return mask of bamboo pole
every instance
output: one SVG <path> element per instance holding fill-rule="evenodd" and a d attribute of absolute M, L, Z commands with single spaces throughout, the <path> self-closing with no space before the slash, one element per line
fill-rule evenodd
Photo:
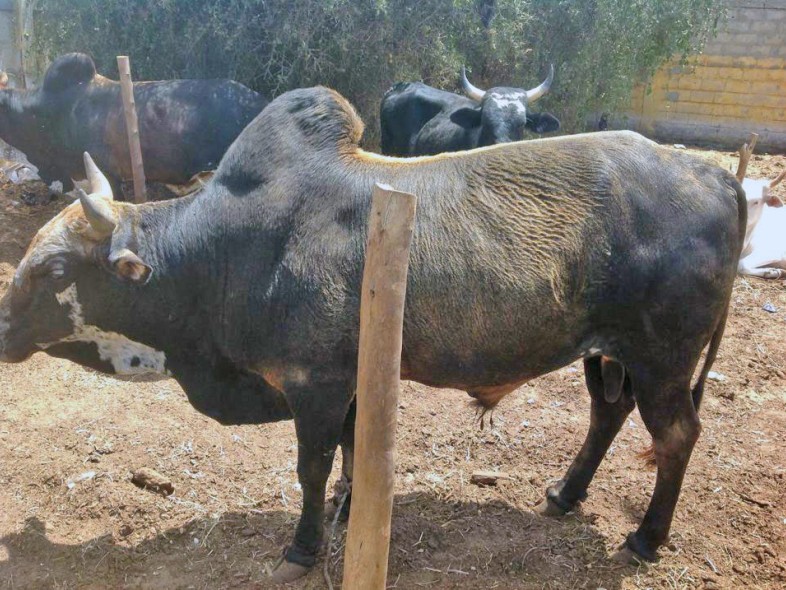
<path fill-rule="evenodd" d="M 749 162 L 755 148 L 759 135 L 755 133 L 750 133 L 749 140 L 738 151 L 740 157 L 736 174 L 736 177 L 740 183 L 744 180 Z"/>
<path fill-rule="evenodd" d="M 145 178 L 139 133 L 137 116 L 133 91 L 133 85 L 131 77 L 129 58 L 125 56 L 118 56 L 117 59 L 125 118 L 134 187 L 134 199 L 136 203 L 142 203 L 146 201 L 146 195 Z"/>
<path fill-rule="evenodd" d="M 346 548 L 343 583 L 343 590 L 385 590 L 386 583 L 394 486 L 395 438 L 401 357 L 403 320 L 410 245 L 414 226 L 416 196 L 376 184 L 373 193 L 366 257 L 361 294 L 356 418 L 352 499 Z"/>

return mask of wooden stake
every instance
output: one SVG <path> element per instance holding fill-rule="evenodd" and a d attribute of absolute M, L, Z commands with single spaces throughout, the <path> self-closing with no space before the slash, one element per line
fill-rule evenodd
<path fill-rule="evenodd" d="M 125 118 L 126 128 L 128 136 L 129 150 L 132 170 L 134 189 L 134 199 L 136 203 L 142 203 L 146 201 L 146 194 L 145 179 L 138 125 L 129 60 L 128 56 L 118 56 L 117 59 Z"/>
<path fill-rule="evenodd" d="M 740 158 L 736 175 L 739 182 L 743 181 L 745 177 L 749 161 L 752 155 L 759 136 L 757 133 L 751 133 L 748 142 L 743 145 L 738 151 Z"/>
<path fill-rule="evenodd" d="M 352 499 L 345 555 L 343 590 L 385 590 L 386 583 L 394 487 L 395 441 L 404 309 L 410 245 L 413 231 L 417 197 L 377 184 L 373 192 L 366 257 L 361 294 L 357 395 Z"/>

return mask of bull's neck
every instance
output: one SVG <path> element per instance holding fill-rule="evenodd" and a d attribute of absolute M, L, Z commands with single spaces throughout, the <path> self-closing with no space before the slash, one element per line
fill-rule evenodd
<path fill-rule="evenodd" d="M 168 277 L 182 279 L 187 277 L 196 281 L 204 265 L 198 263 L 206 256 L 211 245 L 209 237 L 211 229 L 203 219 L 201 208 L 196 200 L 197 195 L 190 195 L 185 197 L 145 204 L 138 207 L 139 218 L 137 229 L 141 249 L 145 249 L 145 255 L 151 257 L 150 263 L 158 274 Z"/>
<path fill-rule="evenodd" d="M 225 424 L 240 424 L 270 422 L 291 417 L 285 398 L 258 376 L 245 370 L 241 359 L 230 358 L 223 347 L 222 318 L 224 283 L 222 279 L 228 257 L 221 234 L 226 228 L 226 221 L 215 216 L 221 209 L 214 194 L 207 194 L 203 200 L 197 195 L 142 205 L 137 208 L 136 240 L 140 257 L 154 269 L 147 285 L 126 287 L 117 304 L 130 306 L 129 313 L 114 315 L 127 317 L 134 324 L 119 328 L 122 333 L 164 352 L 167 359 L 167 367 L 183 388 L 195 409 Z"/>
<path fill-rule="evenodd" d="M 132 288 L 147 316 L 149 322 L 157 325 L 163 334 L 170 326 L 185 340 L 189 339 L 188 331 L 198 324 L 204 315 L 209 314 L 214 304 L 214 288 L 215 281 L 210 240 L 206 239 L 209 232 L 197 219 L 198 208 L 193 206 L 194 196 L 142 205 L 137 208 L 139 216 L 135 226 L 131 245 L 146 264 L 154 269 L 147 285 Z"/>

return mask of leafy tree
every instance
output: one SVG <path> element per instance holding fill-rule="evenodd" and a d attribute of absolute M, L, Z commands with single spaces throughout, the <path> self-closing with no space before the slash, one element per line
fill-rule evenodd
<path fill-rule="evenodd" d="M 624 111 L 635 83 L 646 80 L 664 61 L 696 52 L 715 31 L 723 12 L 721 0 L 38 0 L 34 23 L 33 54 L 40 65 L 67 51 L 84 51 L 95 57 L 99 71 L 111 77 L 116 75 L 115 55 L 130 54 L 135 79 L 161 79 L 177 77 L 229 77 L 271 96 L 298 87 L 323 84 L 337 89 L 354 103 L 367 123 L 367 142 L 376 143 L 379 103 L 385 91 L 396 81 L 421 79 L 437 87 L 455 90 L 461 65 L 466 63 L 476 86 L 534 86 L 543 79 L 549 63 L 554 63 L 557 74 L 553 91 L 542 104 L 562 120 L 564 132 L 582 131 L 591 113 Z"/>

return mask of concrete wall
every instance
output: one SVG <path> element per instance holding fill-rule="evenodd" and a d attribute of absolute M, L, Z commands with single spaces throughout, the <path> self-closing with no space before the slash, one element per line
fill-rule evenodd
<path fill-rule="evenodd" d="M 0 70 L 15 72 L 19 66 L 19 53 L 15 45 L 16 35 L 16 22 L 14 8 L 12 3 L 6 2 L 0 0 Z"/>
<path fill-rule="evenodd" d="M 760 133 L 759 150 L 786 151 L 786 0 L 729 0 L 729 21 L 719 36 L 707 45 L 703 54 L 690 59 L 690 65 L 682 67 L 673 65 L 662 68 L 653 78 L 649 94 L 642 87 L 635 91 L 628 126 L 661 141 L 688 143 L 737 149 L 751 131 Z"/>

